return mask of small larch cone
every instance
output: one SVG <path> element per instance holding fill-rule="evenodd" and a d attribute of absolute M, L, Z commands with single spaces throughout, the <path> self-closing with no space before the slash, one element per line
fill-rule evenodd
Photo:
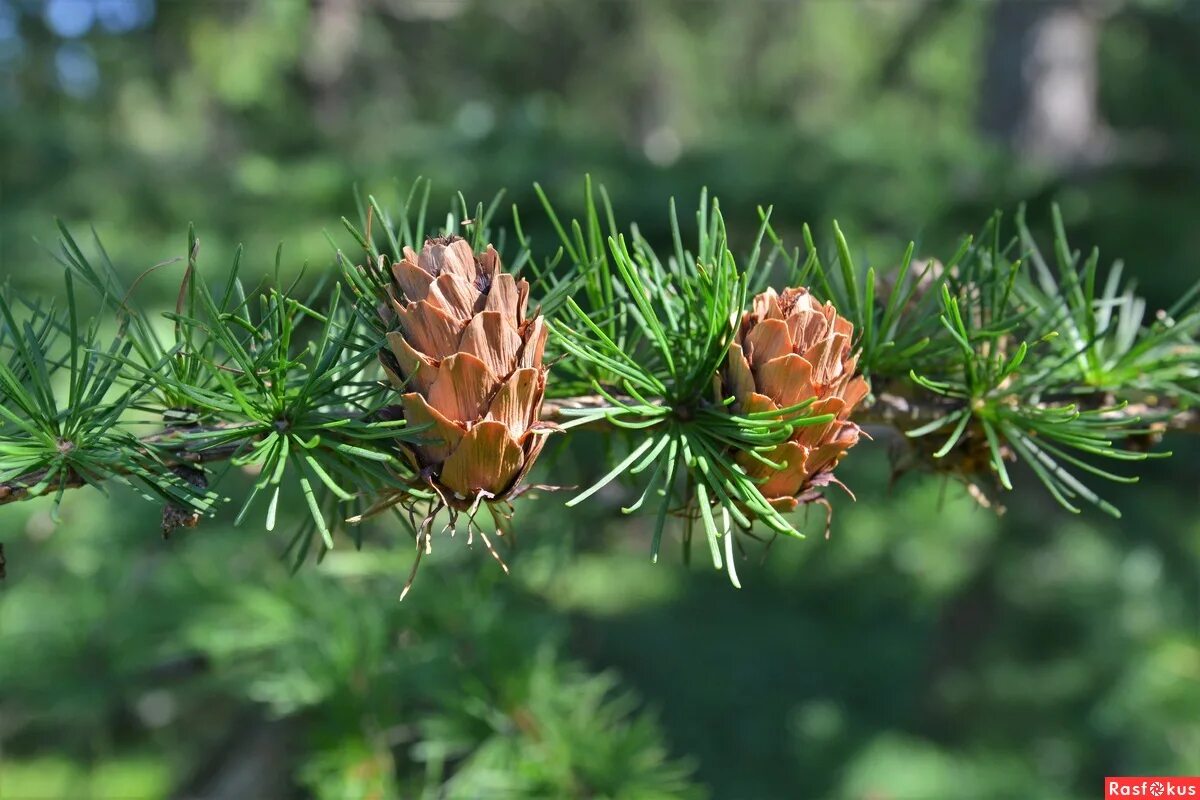
<path fill-rule="evenodd" d="M 790 407 L 814 399 L 805 413 L 817 416 L 832 414 L 835 419 L 824 424 L 797 427 L 791 439 L 762 455 L 783 468 L 777 470 L 742 452 L 736 460 L 758 483 L 759 492 L 778 510 L 788 511 L 819 498 L 819 489 L 833 481 L 832 470 L 860 437 L 860 427 L 848 419 L 854 408 L 870 391 L 866 381 L 856 373 L 857 356 L 851 353 L 853 325 L 837 313 L 832 304 L 818 302 L 805 288 L 789 288 L 778 294 L 771 288 L 754 298 L 751 310 L 743 315 L 721 375 L 723 397 L 734 397 L 734 410 L 740 413 L 762 412 Z"/>
<path fill-rule="evenodd" d="M 546 370 L 542 363 L 547 331 L 542 315 L 526 318 L 529 284 L 503 272 L 497 252 L 490 246 L 477 257 L 466 240 L 453 236 L 428 240 L 419 254 L 406 247 L 404 259 L 391 266 L 393 281 L 387 292 L 400 329 L 387 334 L 389 349 L 380 353 L 388 376 L 400 392 L 404 418 L 413 426 L 429 426 L 405 451 L 412 464 L 451 506 L 464 507 L 480 500 L 500 500 L 510 497 L 535 461 L 553 424 L 538 421 L 545 390 Z"/>

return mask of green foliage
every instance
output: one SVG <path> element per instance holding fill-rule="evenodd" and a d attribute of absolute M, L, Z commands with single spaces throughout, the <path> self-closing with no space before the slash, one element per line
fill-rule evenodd
<path fill-rule="evenodd" d="M 1051 391 L 1081 394 L 1109 393 L 1121 396 L 1164 398 L 1190 405 L 1200 400 L 1200 365 L 1196 356 L 1196 342 L 1200 329 L 1200 280 L 1179 296 L 1171 306 L 1146 321 L 1146 300 L 1136 295 L 1134 283 L 1122 281 L 1123 263 L 1115 262 L 1099 287 L 1099 250 L 1093 249 L 1087 258 L 1070 249 L 1060 210 L 1053 208 L 1055 239 L 1053 251 L 1057 278 L 1025 223 L 1023 207 L 1017 217 L 1020 241 L 1035 274 L 1015 287 L 1025 304 L 1033 308 L 1032 330 L 1061 333 L 1051 340 L 1060 359 L 1043 379 Z"/>
<path fill-rule="evenodd" d="M 196 460 L 228 459 L 230 465 L 254 470 L 259 476 L 235 517 L 239 524 L 261 493 L 268 497 L 265 528 L 273 530 L 282 486 L 287 478 L 299 486 L 310 514 L 310 523 L 299 527 L 293 539 L 297 563 L 304 560 L 316 531 L 329 549 L 333 546 L 330 525 L 349 516 L 338 504 L 356 500 L 368 502 L 381 488 L 403 479 L 407 468 L 394 456 L 394 442 L 421 432 L 380 416 L 386 396 L 378 382 L 375 357 L 379 344 L 362 325 L 363 314 L 345 301 L 338 284 L 323 302 L 321 286 L 306 300 L 293 297 L 296 281 L 287 290 L 272 286 L 248 295 L 240 276 L 241 249 L 219 288 L 210 287 L 197 263 L 199 247 L 194 232 L 189 234 L 188 260 L 175 312 L 164 315 L 172 324 L 171 340 L 164 342 L 148 316 L 127 305 L 131 292 L 122 290 L 110 263 L 103 272 L 94 268 L 64 228 L 62 245 L 69 276 L 79 274 L 107 300 L 121 320 L 120 349 L 109 352 L 108 382 L 121 382 L 146 399 L 138 408 L 164 419 L 169 434 L 153 443 L 159 450 L 184 453 Z M 160 464 L 161 479 L 148 478 L 161 495 L 180 481 Z M 72 405 L 82 417 L 92 418 L 93 401 L 104 394 L 94 392 Z M 115 429 L 127 402 L 101 423 Z M 277 285 L 282 257 L 282 247 L 274 259 Z M 122 441 L 125 451 L 138 445 L 129 437 Z"/>
<path fill-rule="evenodd" d="M 1055 251 L 1059 254 L 1061 285 L 1052 278 L 1021 215 L 1018 219 L 1019 237 L 1003 244 L 1000 214 L 991 217 L 978 237 L 968 237 L 947 262 L 926 261 L 915 275 L 911 243 L 895 272 L 859 271 L 841 229 L 834 223 L 835 254 L 832 267 L 823 262 L 808 227 L 802 228 L 806 255 L 790 250 L 770 224 L 770 210 L 761 211 L 761 225 L 742 269 L 729 249 L 720 205 L 702 196 L 697 218 L 697 255 L 685 250 L 673 204 L 671 209 L 672 255 L 662 260 L 635 226 L 627 244 L 602 187 L 596 204 L 590 181 L 585 186 L 586 219 L 564 227 L 543 194 L 542 200 L 573 264 L 586 275 L 584 305 L 568 299 L 569 312 L 553 322 L 559 344 L 572 358 L 562 367 L 568 386 L 593 390 L 608 400 L 608 408 L 576 410 L 570 426 L 599 422 L 634 432 L 629 454 L 569 505 L 587 498 L 623 474 L 651 473 L 641 497 L 624 511 L 638 510 L 652 493 L 660 496 L 651 552 L 657 560 L 665 520 L 672 509 L 701 520 L 716 568 L 727 565 L 734 584 L 733 531 L 761 520 L 772 532 L 799 535 L 794 525 L 769 506 L 731 454 L 746 451 L 761 459 L 797 427 L 829 421 L 796 406 L 778 420 L 767 414 L 729 415 L 708 395 L 752 286 L 760 286 L 776 260 L 786 266 L 790 285 L 809 286 L 854 323 L 861 368 L 879 392 L 897 392 L 917 405 L 944 397 L 932 418 L 905 431 L 911 438 L 951 431 L 931 457 L 943 459 L 975 437 L 989 453 L 986 467 L 1005 490 L 1013 489 L 1006 462 L 1018 456 L 1064 507 L 1078 513 L 1077 497 L 1119 517 L 1119 510 L 1079 479 L 1073 469 L 1116 482 L 1135 482 L 1086 460 L 1141 461 L 1153 455 L 1114 446 L 1114 442 L 1149 433 L 1144 420 L 1125 409 L 1148 395 L 1183 408 L 1193 400 L 1186 383 L 1195 380 L 1200 307 L 1192 291 L 1152 327 L 1141 324 L 1143 302 L 1127 290 L 1117 306 L 1120 276 L 1115 269 L 1102 297 L 1095 297 L 1096 255 L 1083 266 L 1070 254 L 1057 210 Z M 1067 341 L 1068 353 L 1048 345 Z"/>
<path fill-rule="evenodd" d="M 931 456 L 943 459 L 975 437 L 986 447 L 991 472 L 1004 490 L 1013 489 L 1006 462 L 1018 456 L 1062 506 L 1077 513 L 1076 497 L 1118 517 L 1120 511 L 1077 478 L 1076 470 L 1116 482 L 1136 482 L 1097 465 L 1087 458 L 1123 462 L 1170 455 L 1125 449 L 1113 443 L 1148 434 L 1150 422 L 1127 408 L 1132 404 L 1167 402 L 1170 409 L 1187 408 L 1195 399 L 1188 385 L 1200 375 L 1195 334 L 1200 328 L 1199 284 L 1150 326 L 1143 323 L 1144 301 L 1121 286 L 1119 265 L 1111 271 L 1101 296 L 1096 295 L 1098 253 L 1084 262 L 1069 249 L 1058 208 L 1054 211 L 1058 280 L 1051 274 L 1021 213 L 1017 216 L 1018 237 L 1004 241 L 999 212 L 991 217 L 977 237 L 969 237 L 947 262 L 926 262 L 920 277 L 913 277 L 911 243 L 895 275 L 868 269 L 863 277 L 855 267 L 845 238 L 835 222 L 836 268 L 824 265 L 805 227 L 806 261 L 791 257 L 794 282 L 811 283 L 817 294 L 834 302 L 857 326 L 862 371 L 873 380 L 875 393 L 895 392 L 920 404 L 922 394 L 948 400 L 928 422 L 909 425 L 908 437 L 950 433 Z M 882 279 L 891 290 L 876 297 L 876 288 Z"/>
<path fill-rule="evenodd" d="M 631 452 L 606 475 L 567 504 L 576 505 L 627 471 L 631 476 L 652 470 L 641 497 L 623 511 L 637 511 L 653 493 L 660 496 L 651 548 L 652 558 L 657 561 L 666 519 L 673 509 L 688 519 L 686 538 L 691 541 L 691 519 L 699 517 L 715 569 L 728 569 L 731 582 L 738 584 L 734 559 L 734 526 L 747 529 L 761 519 L 773 532 L 801 536 L 797 529 L 768 503 L 750 477 L 734 462 L 733 453 L 744 452 L 777 468 L 765 455 L 789 438 L 797 427 L 827 423 L 832 417 L 807 413 L 811 400 L 779 412 L 732 414 L 726 408 L 735 398 L 712 397 L 714 377 L 723 364 L 751 287 L 759 283 L 761 244 L 767 228 L 765 219 L 749 261 L 741 269 L 729 247 L 719 202 L 702 194 L 696 217 L 698 234 L 694 251 L 686 249 L 673 202 L 671 206 L 672 254 L 663 260 L 634 226 L 628 239 L 615 228 L 614 215 L 601 188 L 603 210 L 610 232 L 602 245 L 600 208 L 594 203 L 590 180 L 585 187 L 588 214 L 584 222 L 572 221 L 573 239 L 567 236 L 548 202 L 542 198 L 572 261 L 587 277 L 584 296 L 587 308 L 568 298 L 568 313 L 552 321 L 557 343 L 572 359 L 563 364 L 567 385 L 587 386 L 608 400 L 610 407 L 597 411 L 580 411 L 568 427 L 603 421 L 636 437 Z"/>
<path fill-rule="evenodd" d="M 95 771 L 23 759 L 20 743 L 58 726 L 88 749 L 106 747 L 101 732 L 112 714 L 126 713 L 166 741 L 180 735 L 193 756 L 259 725 L 286 732 L 305 756 L 265 765 L 273 780 L 290 776 L 314 796 L 335 800 L 375 790 L 381 798 L 472 797 L 485 793 L 583 798 L 697 797 L 703 794 L 690 777 L 693 769 L 666 750 L 661 729 L 608 673 L 591 674 L 562 654 L 567 628 L 548 611 L 546 603 L 505 575 L 468 569 L 468 555 L 447 548 L 451 562 L 432 566 L 428 592 L 417 592 L 403 604 L 396 603 L 397 583 L 413 557 L 404 531 L 369 522 L 380 547 L 360 553 L 341 548 L 327 556 L 322 569 L 292 573 L 266 538 L 247 543 L 237 532 L 172 539 L 175 552 L 162 560 L 162 542 L 140 535 L 149 515 L 131 516 L 117 536 L 101 542 L 104 517 L 86 505 L 103 499 L 83 496 L 81 506 L 63 509 L 69 523 L 46 555 L 47 573 L 14 575 L 0 607 L 0 634 L 13 656 L 0 661 L 7 729 L 0 797 L 53 794 L 60 786 L 93 787 L 91 796 L 112 797 L 100 773 L 123 766 L 97 757 Z M 124 797 L 154 797 L 190 779 L 186 762 L 149 767 L 142 761 L 130 761 Z M 244 742 L 234 750 L 251 773 L 264 767 Z M 294 506 L 279 510 L 289 527 L 298 524 L 306 512 Z M 145 571 L 150 581 L 137 587 L 121 578 L 124 570 Z M 38 616 L 51 588 L 66 599 Z M 53 706 L 54 718 L 25 713 Z M 199 759 L 200 780 L 214 779 Z"/>
<path fill-rule="evenodd" d="M 809 413 L 810 400 L 779 412 L 729 413 L 734 398 L 714 396 L 713 386 L 748 300 L 779 264 L 794 284 L 809 285 L 854 322 L 862 372 L 874 381 L 876 395 L 890 391 L 934 411 L 932 418 L 906 428 L 910 438 L 950 432 L 930 456 L 938 460 L 972 446 L 985 448 L 986 468 L 1006 491 L 1014 488 L 1006 462 L 1020 458 L 1064 507 L 1078 513 L 1077 497 L 1117 516 L 1117 508 L 1078 478 L 1076 470 L 1113 481 L 1134 481 L 1093 461 L 1143 461 L 1151 455 L 1113 444 L 1149 431 L 1126 407 L 1149 396 L 1180 406 L 1192 401 L 1200 307 L 1193 291 L 1151 326 L 1142 325 L 1142 302 L 1121 284 L 1118 269 L 1097 297 L 1097 254 L 1080 265 L 1056 216 L 1057 281 L 1020 216 L 1018 237 L 1003 244 L 999 213 L 945 263 L 927 261 L 915 276 L 911 244 L 895 273 L 856 268 L 846 238 L 835 223 L 835 265 L 823 262 L 807 226 L 802 230 L 806 256 L 788 248 L 764 211 L 747 259 L 734 257 L 719 202 L 701 195 L 694 246 L 687 247 L 673 203 L 670 211 L 671 251 L 663 258 L 635 225 L 627 236 L 619 230 L 606 191 L 585 182 L 585 220 L 563 225 L 544 193 L 541 200 L 560 239 L 557 251 L 539 266 L 514 208 L 519 250 L 514 260 L 550 298 L 545 308 L 561 358 L 549 396 L 587 389 L 607 405 L 565 410 L 567 428 L 600 423 L 629 434 L 630 449 L 606 474 L 567 503 L 574 507 L 622 475 L 647 475 L 639 498 L 622 509 L 630 514 L 655 499 L 651 555 L 657 561 L 669 516 L 685 517 L 685 549 L 698 519 L 714 566 L 737 584 L 734 533 L 761 523 L 773 534 L 802 536 L 794 524 L 771 506 L 734 456 L 744 454 L 779 469 L 767 456 L 799 427 L 826 423 L 833 417 Z M 159 451 L 176 449 L 198 460 L 221 458 L 259 475 L 235 518 L 240 524 L 260 495 L 267 498 L 265 528 L 272 531 L 285 479 L 297 485 L 311 518 L 291 539 L 296 565 L 304 562 L 318 533 L 329 550 L 337 522 L 427 497 L 394 445 L 423 432 L 391 418 L 377 361 L 389 264 L 374 240 L 380 235 L 393 261 L 432 233 L 455 234 L 468 225 L 475 248 L 507 236 L 492 227 L 502 196 L 471 209 L 460 193 L 442 228 L 427 228 L 430 182 L 418 180 L 395 216 L 369 197 L 360 228 L 344 223 L 367 257 L 361 268 L 337 251 L 345 283 L 334 283 L 322 306 L 323 280 L 302 300 L 273 285 L 248 294 L 239 276 L 241 251 L 219 288 L 211 288 L 199 266 L 194 232 L 169 338 L 164 341 L 145 314 L 132 308 L 111 262 L 96 270 L 64 228 L 63 251 L 70 307 L 66 324 L 34 308 L 34 323 L 8 336 L 15 361 L 5 374 L 18 409 L 45 424 L 10 434 L 8 478 L 39 473 L 31 495 L 129 472 L 161 496 L 207 509 L 213 496 L 188 490 Z M 94 351 L 96 325 L 80 333 L 72 277 L 82 278 L 116 314 L 120 329 L 106 356 Z M 168 423 L 168 434 L 144 446 L 120 428 L 129 409 L 151 412 Z M 68 377 L 70 415 L 60 427 L 49 374 L 60 367 Z M 47 354 L 51 338 L 65 332 L 66 355 Z M 2 306 L 9 331 L 19 329 L 8 303 Z M 80 435 L 84 423 L 98 425 L 95 439 Z M 278 286 L 283 248 L 274 259 Z"/>
<path fill-rule="evenodd" d="M 210 389 L 178 383 L 173 388 L 183 399 L 189 420 L 201 429 L 180 436 L 202 452 L 232 447 L 231 465 L 254 469 L 260 476 L 238 513 L 239 523 L 260 493 L 269 494 L 265 528 L 272 531 L 283 479 L 290 474 L 302 490 L 313 524 L 329 549 L 334 546 L 326 518 L 335 502 L 360 500 L 403 478 L 406 469 L 391 450 L 395 440 L 420 434 L 418 429 L 401 430 L 405 421 L 378 418 L 385 397 L 374 377 L 378 340 L 357 329 L 361 316 L 343 304 L 340 286 L 335 286 L 325 311 L 314 310 L 311 302 L 295 300 L 288 292 L 270 288 L 255 298 L 247 298 L 234 267 L 218 301 L 198 272 L 190 274 L 187 286 L 200 298 L 195 316 L 174 316 L 188 340 L 202 335 L 212 346 L 202 365 L 215 385 Z M 301 561 L 311 534 L 306 525 L 298 536 Z M 303 340 L 304 326 L 320 327 Z"/>
<path fill-rule="evenodd" d="M 207 504 L 209 497 L 194 497 L 189 486 L 164 469 L 164 455 L 154 443 L 144 444 L 122 424 L 128 412 L 145 409 L 146 386 L 120 382 L 122 362 L 134 347 L 121 330 L 104 346 L 98 322 L 82 322 L 70 273 L 65 276 L 66 312 L 60 312 L 51 305 L 28 304 L 22 311 L 0 292 L 0 418 L 0 481 L 13 483 L 13 490 L 29 497 L 53 494 L 55 515 L 66 489 L 85 484 L 99 487 L 109 476 L 133 484 L 160 501 Z"/>
<path fill-rule="evenodd" d="M 434 776 L 446 757 L 472 745 L 471 754 L 445 783 L 447 798 L 471 798 L 483 796 L 548 797 L 586 797 L 657 800 L 700 797 L 705 794 L 689 780 L 689 766 L 671 762 L 660 742 L 660 732 L 652 719 L 644 715 L 630 718 L 638 704 L 628 692 L 620 692 L 613 674 L 588 676 L 574 667 L 556 664 L 542 650 L 527 677 L 505 688 L 503 703 L 520 711 L 507 719 L 477 713 L 497 701 L 488 690 L 479 691 L 462 707 L 430 718 L 422 723 L 422 756 L 430 760 Z M 481 743 L 478 739 L 480 728 L 491 732 Z"/>
<path fill-rule="evenodd" d="M 276 716 L 327 714 L 322 728 L 353 723 L 356 713 L 369 717 L 395 709 L 407 719 L 405 731 L 370 730 L 352 746 L 320 751 L 301 775 L 320 797 L 339 798 L 359 787 L 373 786 L 385 797 L 429 796 L 474 797 L 482 795 L 627 798 L 694 796 L 688 769 L 672 760 L 659 743 L 660 732 L 648 717 L 632 717 L 638 705 L 606 675 L 590 675 L 553 657 L 552 645 L 559 633 L 535 616 L 536 632 L 507 615 L 520 610 L 512 601 L 497 600 L 494 580 L 456 576 L 441 597 L 420 597 L 384 615 L 362 617 L 353 611 L 399 571 L 398 556 L 332 555 L 329 562 L 348 581 L 341 584 L 293 580 L 274 572 L 267 586 L 229 586 L 199 615 L 186 638 L 210 658 L 228 688 L 265 705 Z M 408 645 L 397 653 L 388 643 L 397 634 L 407 637 Z"/>
<path fill-rule="evenodd" d="M 614 669 L 661 713 L 659 745 L 689 757 L 712 797 L 861 797 L 868 795 L 1094 798 L 1099 774 L 1194 774 L 1200 745 L 1195 677 L 1200 670 L 1195 442 L 1175 436 L 1173 460 L 1135 463 L 1139 485 L 1112 484 L 1101 493 L 1126 516 L 1067 515 L 1020 462 L 1004 462 L 1018 491 L 1002 518 L 978 509 L 954 481 L 889 479 L 885 439 L 858 447 L 841 469 L 860 501 L 839 505 L 832 538 L 737 562 L 747 591 L 731 593 L 719 574 L 680 568 L 669 546 L 654 567 L 644 555 L 655 517 L 620 515 L 643 491 L 614 482 L 568 513 L 551 497 L 522 510 L 512 578 L 501 582 L 447 546 L 425 563 L 422 590 L 396 608 L 412 542 L 389 516 L 356 528 L 378 573 L 367 586 L 342 542 L 320 566 L 287 578 L 279 553 L 300 525 L 313 526 L 297 480 L 284 479 L 274 536 L 246 536 L 225 512 L 165 544 L 156 534 L 158 510 L 108 480 L 112 500 L 85 488 L 61 506 L 62 525 L 51 525 L 52 497 L 0 507 L 8 577 L 0 589 L 0 797 L 189 797 L 193 775 L 273 775 L 280 795 L 433 797 L 446 792 L 409 753 L 422 745 L 413 705 L 388 705 L 391 691 L 348 705 L 342 683 L 268 727 L 266 754 L 240 737 L 272 708 L 247 696 L 235 648 L 200 630 L 228 627 L 316 669 L 324 629 L 351 653 L 354 627 L 377 645 L 361 648 L 366 663 L 413 657 L 391 680 L 430 714 L 461 715 L 452 702 L 485 673 L 527 683 L 539 641 L 557 654 L 546 681 L 573 681 L 575 661 Z M 984 74 L 990 48 L 1020 41 L 993 35 L 994 17 L 1012 3 L 781 3 L 644 0 L 589 4 L 536 0 L 350 4 L 40 3 L 0 0 L 0 261 L 18 324 L 34 317 L 21 301 L 57 296 L 59 331 L 46 351 L 63 357 L 65 295 L 37 240 L 53 239 L 56 214 L 75 231 L 99 228 L 122 286 L 108 297 L 139 307 L 170 351 L 182 264 L 136 279 L 150 265 L 179 252 L 189 219 L 202 227 L 206 256 L 247 244 L 241 273 L 249 288 L 271 272 L 275 243 L 287 241 L 286 286 L 304 261 L 322 267 L 330 252 L 322 230 L 346 210 L 354 180 L 388 209 L 405 203 L 391 176 L 424 174 L 475 199 L 508 185 L 523 241 L 553 262 L 558 239 L 528 182 L 537 176 L 565 219 L 588 216 L 573 191 L 580 170 L 593 172 L 661 255 L 673 251 L 665 197 L 694 198 L 703 183 L 722 199 L 734 253 L 747 253 L 768 198 L 777 235 L 810 256 L 799 221 L 810 220 L 836 292 L 842 275 L 831 218 L 846 232 L 861 292 L 873 265 L 876 298 L 888 297 L 893 261 L 916 238 L 906 290 L 863 348 L 893 397 L 911 384 L 908 348 L 931 336 L 924 377 L 957 381 L 965 356 L 942 325 L 942 293 L 922 290 L 930 253 L 953 253 L 957 234 L 1028 199 L 1031 231 L 1058 283 L 1051 204 L 1058 201 L 1071 238 L 1127 259 L 1119 280 L 1097 264 L 1095 329 L 1106 328 L 1101 300 L 1114 280 L 1109 323 L 1139 340 L 1188 316 L 1172 310 L 1196 279 L 1200 107 L 1194 101 L 1200 19 L 1186 0 L 1130 0 L 1089 19 L 1096 33 L 1097 157 L 1061 170 L 1008 150 L 980 131 L 979 119 L 1005 103 Z M 1088 335 L 1081 304 L 1056 290 L 1021 325 L 1031 348 L 1018 372 L 1061 362 L 1067 395 L 1043 400 L 1088 411 L 1112 389 L 1137 391 L 1126 411 L 1151 424 L 1138 404 L 1196 396 L 1194 348 L 1166 329 L 1153 358 L 1174 361 L 1170 369 L 1125 370 L 1123 337 L 1099 337 L 1092 384 L 1067 333 L 1067 315 Z M 622 459 L 583 434 L 546 449 L 537 479 L 588 486 Z M 49 27 L 49 6 L 100 9 L 86 35 L 63 37 Z M 58 75 L 58 65 L 84 63 L 99 72 L 91 94 L 81 95 Z M 127 412 L 139 432 L 153 431 L 176 400 L 139 398 L 157 410 Z M 1027 263 L 1013 290 L 1026 310 L 1040 305 L 1037 268 Z M 981 445 L 974 424 L 936 465 L 947 471 Z M 241 503 L 256 478 L 233 469 L 217 488 Z M 259 585 L 286 598 L 269 613 L 233 590 Z M 142 9 L 143 20 L 119 32 L 100 22 L 118 6 Z M 913 441 L 921 463 L 946 443 L 954 424 Z M 563 753 L 517 735 L 519 764 Z M 67 368 L 49 364 L 60 412 L 66 408 Z M 565 382 L 574 357 L 553 370 L 563 397 L 592 392 Z M 161 359 L 137 355 L 123 369 L 132 378 Z M 108 352 L 112 313 L 101 320 L 96 352 Z M 426 603 L 454 609 L 405 626 Z M 305 275 L 294 298 L 309 298 L 321 268 Z M 605 753 L 611 729 L 597 727 L 588 745 Z M 1179 390 L 1137 392 L 1143 377 Z M 530 632 L 501 647 L 496 629 Z M 319 670 L 320 682 L 344 681 L 342 668 Z M 252 631 L 241 623 L 243 599 L 254 609 Z M 470 752 L 438 773 L 451 780 Z M 219 288 L 224 264 L 204 270 Z M 350 589 L 340 603 L 326 584 Z M 375 213 L 376 245 L 388 251 Z"/>

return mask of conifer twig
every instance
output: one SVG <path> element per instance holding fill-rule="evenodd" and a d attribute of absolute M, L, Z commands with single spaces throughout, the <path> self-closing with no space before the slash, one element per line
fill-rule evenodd
<path fill-rule="evenodd" d="M 153 446 L 169 448 L 172 443 L 177 442 L 184 446 L 176 450 L 172 449 L 170 458 L 164 460 L 164 472 L 174 466 L 203 464 L 227 460 L 238 452 L 245 443 L 245 439 L 237 443 L 192 450 L 174 431 L 164 431 L 141 439 L 146 449 Z M 40 470 L 0 483 L 0 505 L 31 499 L 30 490 L 45 479 L 47 470 Z M 60 483 L 56 483 L 52 487 L 55 491 L 59 488 L 74 489 L 88 485 L 89 481 L 76 471 L 71 470 Z M 238 425 L 219 425 L 202 428 L 193 428 L 188 432 L 213 432 L 234 430 Z M 129 474 L 123 470 L 117 474 Z"/>
<path fill-rule="evenodd" d="M 894 428 L 901 432 L 942 418 L 949 412 L 955 410 L 957 404 L 935 397 L 916 400 L 883 391 L 854 414 L 854 420 L 864 427 Z M 1113 413 L 1114 417 L 1140 419 L 1146 421 L 1148 427 L 1191 433 L 1200 433 L 1200 409 L 1178 409 L 1170 405 L 1140 402 Z M 607 409 L 615 408 L 607 398 L 597 394 L 547 400 L 543 405 L 541 418 L 558 423 L 565 423 L 594 411 L 598 416 L 592 426 L 602 426 L 605 420 L 598 415 Z M 632 400 L 618 397 L 617 400 Z"/>
<path fill-rule="evenodd" d="M 893 429 L 901 433 L 945 416 L 952 408 L 937 398 L 913 400 L 885 392 L 878 395 L 873 402 L 864 406 L 853 419 L 865 428 Z M 168 450 L 171 456 L 163 461 L 166 468 L 177 465 L 193 465 L 223 461 L 235 455 L 249 440 L 242 440 L 236 443 L 198 449 L 172 431 L 164 431 L 141 439 L 145 445 Z M 596 416 L 584 424 L 589 428 L 602 430 L 609 426 L 602 412 L 616 407 L 606 397 L 597 394 L 547 400 L 543 406 L 541 419 L 562 424 L 577 419 L 594 411 Z M 1147 420 L 1147 427 L 1156 432 L 1169 430 L 1190 433 L 1200 433 L 1200 409 L 1177 409 L 1167 405 L 1154 405 L 1144 402 L 1130 405 L 1115 414 Z M 0 505 L 31 499 L 28 491 L 46 476 L 43 470 L 0 482 Z M 236 430 L 237 425 L 227 424 L 191 429 L 191 433 L 211 433 Z M 83 476 L 73 473 L 66 478 L 65 488 L 81 488 L 89 483 Z"/>

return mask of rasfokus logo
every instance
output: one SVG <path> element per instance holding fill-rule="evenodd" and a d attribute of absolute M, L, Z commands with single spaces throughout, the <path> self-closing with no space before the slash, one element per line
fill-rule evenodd
<path fill-rule="evenodd" d="M 1200 800 L 1200 776 L 1141 776 L 1137 777 L 1105 777 L 1105 800 L 1116 800 L 1120 798 L 1196 798 Z"/>

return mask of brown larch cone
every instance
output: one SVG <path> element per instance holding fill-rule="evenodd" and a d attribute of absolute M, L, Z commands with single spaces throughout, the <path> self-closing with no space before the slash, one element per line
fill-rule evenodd
<path fill-rule="evenodd" d="M 835 419 L 825 424 L 797 427 L 791 439 L 763 456 L 784 467 L 776 470 L 743 452 L 736 460 L 758 484 L 759 491 L 777 510 L 788 511 L 819 497 L 819 488 L 833 481 L 832 470 L 860 437 L 860 427 L 847 418 L 869 391 L 868 383 L 856 373 L 857 357 L 850 352 L 854 326 L 838 314 L 832 304 L 819 302 L 805 288 L 789 288 L 778 294 L 770 288 L 753 299 L 751 310 L 743 315 L 721 375 L 723 397 L 734 396 L 734 410 L 744 414 L 790 407 L 814 398 L 806 413 L 814 416 L 833 414 Z"/>
<path fill-rule="evenodd" d="M 542 357 L 548 331 L 540 314 L 526 319 L 529 284 L 503 272 L 498 254 L 491 245 L 478 257 L 464 238 L 453 236 L 428 240 L 419 253 L 405 247 L 405 258 L 391 266 L 393 281 L 387 291 L 400 328 L 387 335 L 389 348 L 381 353 L 385 369 L 401 396 L 404 418 L 413 426 L 428 426 L 417 442 L 404 445 L 407 458 L 448 504 L 461 508 L 482 500 L 501 500 L 510 497 L 533 464 L 554 425 L 538 420 L 547 381 Z"/>

